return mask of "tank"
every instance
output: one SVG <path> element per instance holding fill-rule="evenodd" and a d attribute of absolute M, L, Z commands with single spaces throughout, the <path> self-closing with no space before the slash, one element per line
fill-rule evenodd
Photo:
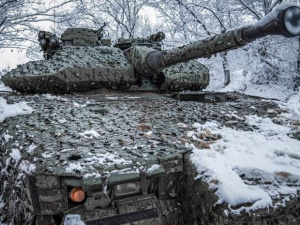
<path fill-rule="evenodd" d="M 298 7 L 292 7 L 278 14 L 276 18 L 268 18 L 255 25 L 225 32 L 221 34 L 180 47 L 169 50 L 161 50 L 160 42 L 164 39 L 164 34 L 159 32 L 146 38 L 127 40 L 121 40 L 114 47 L 110 47 L 109 40 L 102 40 L 103 27 L 96 31 L 90 29 L 74 28 L 68 29 L 61 35 L 61 43 L 57 37 L 48 32 L 43 31 L 39 33 L 39 41 L 45 56 L 49 60 L 30 62 L 20 66 L 2 77 L 4 84 L 20 92 L 37 93 L 62 93 L 81 92 L 104 87 L 127 91 L 182 91 L 186 90 L 197 91 L 201 90 L 209 84 L 209 73 L 208 68 L 193 59 L 204 57 L 209 57 L 217 53 L 227 51 L 241 47 L 259 38 L 269 35 L 282 35 L 287 37 L 299 36 L 297 24 L 293 23 L 297 19 Z"/>
<path fill-rule="evenodd" d="M 122 39 L 111 48 L 110 40 L 104 39 L 101 33 L 104 26 L 98 30 L 79 28 L 70 28 L 63 33 L 60 39 L 50 33 L 44 31 L 39 33 L 39 41 L 46 60 L 31 62 L 19 66 L 2 77 L 3 82 L 9 87 L 27 94 L 5 96 L 6 101 L 10 103 L 27 101 L 31 109 L 19 116 L 6 119 L 0 125 L 1 149 L 1 203 L 0 212 L 4 223 L 17 224 L 81 224 L 147 224 L 151 225 L 216 224 L 266 224 L 300 224 L 299 211 L 299 202 L 296 198 L 290 201 L 288 209 L 271 209 L 238 215 L 229 213 L 229 208 L 247 207 L 247 204 L 232 206 L 219 204 L 215 192 L 203 179 L 195 179 L 199 174 L 190 159 L 191 151 L 185 144 L 188 139 L 201 149 L 222 137 L 208 132 L 199 140 L 194 140 L 185 133 L 194 127 L 193 123 L 215 120 L 223 126 L 229 126 L 248 131 L 250 127 L 241 121 L 224 120 L 224 115 L 238 114 L 232 119 L 241 118 L 252 113 L 249 109 L 254 108 L 259 116 L 267 116 L 272 111 L 274 118 L 280 114 L 280 107 L 271 102 L 248 96 L 219 93 L 176 94 L 176 100 L 169 97 L 168 93 L 189 90 L 200 91 L 209 84 L 209 70 L 194 59 L 201 57 L 209 57 L 214 54 L 238 48 L 267 35 L 283 35 L 289 38 L 300 35 L 300 8 L 292 6 L 281 10 L 276 14 L 272 14 L 253 26 L 240 28 L 180 47 L 169 50 L 160 49 L 164 35 L 161 31 L 146 38 Z M 212 101 L 219 100 L 220 104 L 207 105 L 208 100 Z M 286 196 L 274 199 L 275 202 L 286 201 Z M 194 102 L 184 102 L 188 100 L 204 101 L 205 105 Z M 267 190 L 271 184 L 264 181 L 263 186 Z M 53 96 L 48 93 L 58 93 L 65 95 Z M 46 93 L 42 95 L 32 95 L 27 93 Z M 296 185 L 292 178 L 290 182 L 290 186 Z"/>

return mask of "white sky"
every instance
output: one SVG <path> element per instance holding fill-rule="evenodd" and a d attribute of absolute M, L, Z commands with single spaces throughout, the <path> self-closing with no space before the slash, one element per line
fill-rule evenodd
<path fill-rule="evenodd" d="M 18 64 L 25 63 L 27 60 L 25 54 L 25 50 L 19 51 L 15 49 L 4 49 L 6 50 L 1 50 L 0 55 L 0 71 L 8 66 L 10 66 L 11 69 L 15 68 Z"/>

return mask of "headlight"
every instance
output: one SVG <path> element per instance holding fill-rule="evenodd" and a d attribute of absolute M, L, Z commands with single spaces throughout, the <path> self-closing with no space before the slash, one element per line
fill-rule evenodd
<path fill-rule="evenodd" d="M 69 196 L 72 201 L 78 203 L 84 201 L 86 196 L 85 197 L 85 193 L 81 187 L 74 187 L 70 192 Z"/>

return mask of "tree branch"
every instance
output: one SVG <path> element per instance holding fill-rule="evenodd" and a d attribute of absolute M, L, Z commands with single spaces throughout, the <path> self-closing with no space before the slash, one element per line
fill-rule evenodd
<path fill-rule="evenodd" d="M 245 3 L 244 0 L 239 0 L 239 2 L 251 12 L 255 15 L 258 20 L 260 20 L 262 17 L 259 12 L 256 11 L 256 10 Z"/>
<path fill-rule="evenodd" d="M 8 1 L 1 4 L 0 7 L 1 8 L 8 4 L 13 3 L 18 1 L 16 0 L 8 0 Z"/>

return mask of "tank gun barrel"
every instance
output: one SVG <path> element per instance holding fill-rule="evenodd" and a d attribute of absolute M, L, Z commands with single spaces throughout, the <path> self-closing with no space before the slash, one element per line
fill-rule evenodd
<path fill-rule="evenodd" d="M 282 35 L 286 37 L 294 37 L 300 35 L 300 8 L 296 6 L 291 6 L 276 12 L 272 12 L 254 25 L 233 30 L 228 31 L 211 37 L 169 50 L 161 51 L 150 51 L 142 61 L 143 63 L 140 68 L 144 74 L 157 73 L 163 69 L 175 64 L 197 58 L 208 57 L 220 52 L 224 52 L 241 47 L 257 39 L 270 35 Z"/>

